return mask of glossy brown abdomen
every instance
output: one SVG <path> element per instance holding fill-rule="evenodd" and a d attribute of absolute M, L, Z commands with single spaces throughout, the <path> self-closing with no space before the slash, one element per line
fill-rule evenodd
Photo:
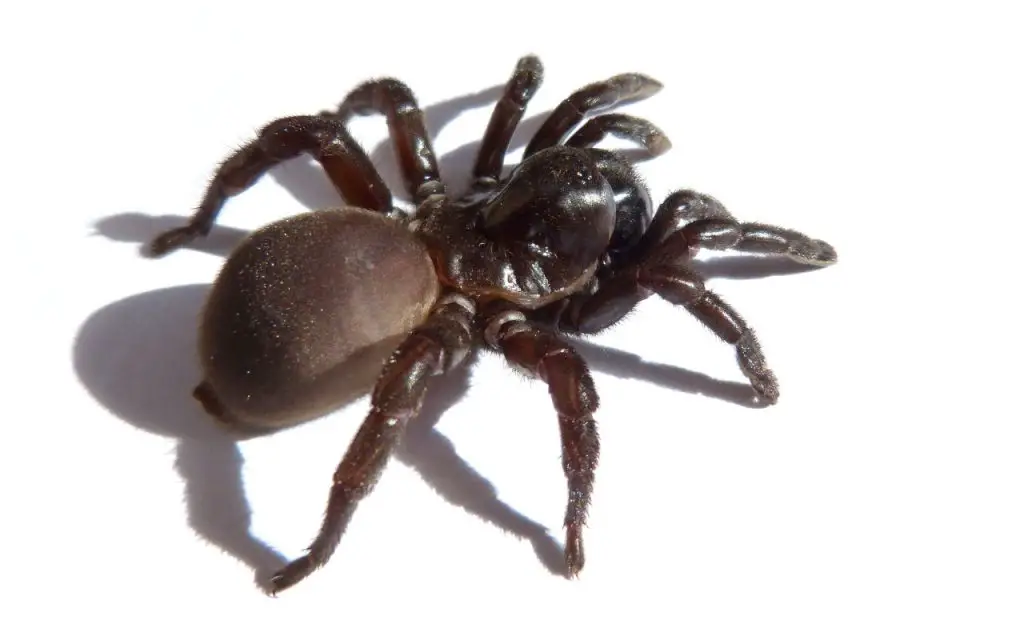
<path fill-rule="evenodd" d="M 212 414 L 228 423 L 267 428 L 281 427 L 318 417 L 369 391 L 387 357 L 407 333 L 424 320 L 438 294 L 439 285 L 425 248 L 411 232 L 380 214 L 354 208 L 305 213 L 256 230 L 228 259 L 214 284 L 203 313 L 199 339 L 200 359 L 205 378 L 195 394 Z"/>

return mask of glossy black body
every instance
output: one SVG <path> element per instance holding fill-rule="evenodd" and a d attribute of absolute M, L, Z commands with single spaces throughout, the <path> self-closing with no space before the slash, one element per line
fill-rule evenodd
<path fill-rule="evenodd" d="M 419 207 L 417 231 L 429 248 L 442 283 L 477 298 L 499 297 L 525 309 L 536 309 L 580 290 L 591 278 L 599 261 L 612 244 L 617 221 L 615 192 L 592 158 L 583 150 L 567 147 L 553 147 L 523 161 L 505 182 L 450 202 L 441 195 Z"/>
<path fill-rule="evenodd" d="M 208 233 L 226 199 L 252 185 L 268 168 L 302 153 L 313 155 L 349 206 L 339 211 L 304 214 L 261 229 L 229 258 L 213 289 L 200 331 L 203 372 L 195 394 L 211 414 L 242 427 L 266 427 L 322 415 L 337 406 L 340 389 L 364 382 L 371 395 L 371 409 L 334 474 L 321 529 L 307 552 L 272 577 L 273 592 L 298 583 L 331 558 L 357 505 L 373 488 L 409 420 L 419 411 L 432 378 L 455 369 L 472 349 L 489 348 L 501 354 L 511 366 L 546 382 L 557 417 L 567 489 L 565 553 L 566 576 L 576 576 L 584 565 L 582 536 L 600 450 L 595 414 L 600 400 L 586 364 L 564 335 L 595 333 L 623 319 L 643 299 L 655 295 L 683 309 L 732 347 L 739 366 L 759 398 L 770 405 L 778 399 L 778 385 L 752 330 L 741 315 L 707 287 L 691 260 L 700 249 L 737 250 L 784 256 L 801 263 L 824 267 L 837 261 L 831 245 L 790 229 L 736 220 L 717 199 L 688 189 L 672 193 L 656 209 L 633 163 L 624 154 L 596 147 L 608 134 L 634 142 L 655 157 L 671 148 L 666 134 L 645 119 L 602 111 L 654 95 L 662 85 L 641 73 L 622 74 L 584 86 L 559 104 L 528 143 L 521 163 L 506 177 L 501 169 L 512 135 L 543 77 L 540 60 L 530 55 L 520 60 L 492 114 L 473 169 L 475 181 L 467 194 L 449 195 L 412 90 L 393 77 L 370 81 L 354 89 L 335 111 L 278 119 L 221 164 L 190 223 L 154 239 L 152 253 L 162 255 Z M 373 113 L 385 115 L 414 211 L 399 210 L 376 168 L 346 129 L 350 117 Z M 353 378 L 380 369 L 373 380 Z"/>

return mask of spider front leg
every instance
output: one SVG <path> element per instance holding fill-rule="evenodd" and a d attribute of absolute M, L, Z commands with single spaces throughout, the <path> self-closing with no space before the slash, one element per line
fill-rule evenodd
<path fill-rule="evenodd" d="M 671 142 L 663 131 L 648 120 L 626 114 L 604 114 L 587 121 L 577 132 L 570 137 L 566 144 L 572 146 L 583 148 L 593 147 L 603 140 L 605 136 L 611 135 L 635 142 L 641 145 L 650 153 L 652 158 L 662 155 L 671 149 Z"/>
<path fill-rule="evenodd" d="M 731 248 L 767 254 L 784 255 L 798 262 L 818 266 L 827 266 L 836 263 L 837 255 L 831 245 L 793 230 L 756 223 L 739 223 L 713 198 L 691 191 L 682 191 L 671 195 L 662 205 L 641 241 L 612 273 L 601 280 L 596 291 L 574 295 L 558 313 L 557 321 L 560 328 L 570 332 L 596 333 L 621 320 L 641 301 L 654 294 L 686 309 L 725 342 L 735 346 L 740 367 L 759 396 L 771 405 L 777 401 L 779 393 L 777 380 L 767 365 L 755 334 L 736 310 L 706 287 L 703 277 L 690 266 L 690 260 L 700 248 L 723 249 Z"/>
<path fill-rule="evenodd" d="M 834 264 L 837 260 L 836 250 L 825 241 L 811 238 L 795 230 L 759 223 L 743 223 L 738 221 L 715 198 L 693 191 L 686 190 L 673 193 L 660 206 L 637 252 L 643 253 L 655 250 L 655 245 L 663 245 L 656 250 L 661 254 L 680 255 L 687 252 L 694 255 L 700 248 L 717 250 L 732 249 L 756 253 L 782 255 L 798 263 L 822 267 Z"/>
<path fill-rule="evenodd" d="M 558 145 L 566 135 L 589 115 L 629 102 L 645 99 L 657 93 L 662 87 L 659 82 L 647 76 L 636 73 L 628 73 L 614 76 L 606 80 L 588 85 L 576 91 L 558 105 L 537 131 L 524 151 L 524 159 L 545 148 Z M 603 125 L 594 125 L 599 129 L 608 124 Z M 591 130 L 586 136 L 595 135 Z"/>
<path fill-rule="evenodd" d="M 392 211 L 392 198 L 390 192 L 363 149 L 354 140 L 340 121 L 319 116 L 295 116 L 277 120 L 265 126 L 258 137 L 227 158 L 217 170 L 199 206 L 187 225 L 165 232 L 151 242 L 151 254 L 161 256 L 209 233 L 219 213 L 227 199 L 249 188 L 269 169 L 304 152 L 313 155 L 322 166 L 333 184 L 348 204 L 388 214 Z"/>
<path fill-rule="evenodd" d="M 324 518 L 319 533 L 304 555 L 289 564 L 271 578 L 272 588 L 275 593 L 294 585 L 325 564 L 333 554 L 358 504 L 374 488 L 407 424 L 419 411 L 431 377 L 448 372 L 462 361 L 470 349 L 473 338 L 470 327 L 474 312 L 473 303 L 464 297 L 453 295 L 440 299 L 426 323 L 411 332 L 386 363 L 372 393 L 371 409 L 334 474 Z"/>
<path fill-rule="evenodd" d="M 543 67 L 538 57 L 530 55 L 520 59 L 498 102 L 495 106 L 480 146 L 473 171 L 473 177 L 478 182 L 494 183 L 499 180 L 505 157 L 514 132 L 520 121 L 528 104 L 543 80 Z"/>
<path fill-rule="evenodd" d="M 706 288 L 702 277 L 690 268 L 679 264 L 663 263 L 653 260 L 636 271 L 636 283 L 641 287 L 676 305 L 682 306 L 725 342 L 735 346 L 739 366 L 759 396 L 770 405 L 776 403 L 779 395 L 777 379 L 766 363 L 760 345 L 751 329 L 739 314 L 720 297 Z"/>
<path fill-rule="evenodd" d="M 683 306 L 724 341 L 736 346 L 739 365 L 759 395 L 771 405 L 777 401 L 779 393 L 776 378 L 767 366 L 760 346 L 752 330 L 735 310 L 714 293 L 706 289 L 703 278 L 686 264 L 701 248 L 738 250 L 766 254 L 783 255 L 799 263 L 816 266 L 827 266 L 837 262 L 837 252 L 828 242 L 809 237 L 795 230 L 757 223 L 740 223 L 719 202 L 707 195 L 687 190 L 673 193 L 660 206 L 649 229 L 631 257 L 637 267 L 613 278 L 606 284 L 607 293 L 590 301 L 591 313 L 599 316 L 602 311 L 614 310 L 616 302 L 642 298 L 648 290 L 675 304 Z M 635 277 L 636 286 L 630 284 Z"/>
<path fill-rule="evenodd" d="M 572 347 L 554 334 L 529 324 L 523 314 L 517 311 L 504 311 L 493 316 L 484 332 L 488 343 L 499 350 L 512 365 L 546 382 L 558 417 L 562 443 L 562 463 L 568 486 L 568 501 L 564 524 L 566 528 L 565 556 L 569 577 L 575 577 L 585 565 L 582 530 L 586 520 L 599 454 L 599 438 L 593 414 L 598 407 L 598 396 L 586 363 Z"/>
<path fill-rule="evenodd" d="M 591 334 L 600 332 L 621 320 L 641 301 L 655 294 L 672 303 L 683 307 L 724 341 L 736 347 L 740 367 L 759 396 L 772 405 L 778 400 L 778 385 L 774 375 L 767 366 L 759 344 L 752 330 L 738 313 L 716 294 L 706 288 L 702 276 L 677 260 L 661 261 L 661 254 L 653 256 L 641 265 L 625 268 L 602 281 L 597 291 L 591 294 L 574 296 L 564 308 L 558 310 L 557 322 L 560 329 L 567 332 Z"/>
<path fill-rule="evenodd" d="M 426 127 L 423 114 L 411 89 L 404 83 L 393 78 L 385 78 L 367 82 L 351 91 L 340 105 L 335 116 L 345 122 L 353 115 L 381 114 L 385 116 L 408 191 L 417 205 L 431 195 L 443 193 L 445 189 L 439 172 L 438 163 L 431 139 Z"/>

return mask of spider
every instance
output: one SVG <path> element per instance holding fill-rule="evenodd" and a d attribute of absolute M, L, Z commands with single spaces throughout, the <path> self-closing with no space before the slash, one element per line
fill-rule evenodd
<path fill-rule="evenodd" d="M 564 522 L 566 575 L 575 578 L 584 565 L 583 533 L 599 454 L 599 440 L 594 415 L 599 399 L 587 365 L 565 336 L 595 334 L 624 318 L 639 302 L 655 294 L 688 311 L 736 351 L 739 366 L 763 402 L 776 403 L 779 388 L 752 330 L 736 311 L 708 288 L 690 264 L 698 249 L 729 249 L 784 256 L 803 264 L 826 267 L 838 259 L 832 246 L 793 230 L 736 220 L 717 199 L 688 189 L 671 193 L 655 211 L 646 187 L 626 154 L 596 147 L 608 134 L 636 142 L 654 158 L 671 148 L 666 134 L 642 118 L 607 112 L 624 103 L 647 99 L 662 88 L 656 80 L 638 73 L 620 74 L 577 90 L 557 106 L 528 143 L 521 162 L 503 178 L 503 162 L 513 134 L 544 75 L 538 57 L 521 57 L 491 115 L 476 158 L 472 186 L 456 198 L 447 193 L 422 113 L 409 87 L 394 78 L 371 80 L 352 90 L 336 111 L 277 119 L 220 165 L 190 222 L 154 238 L 150 255 L 161 256 L 209 233 L 222 206 L 276 164 L 304 153 L 314 156 L 347 204 L 342 208 L 297 214 L 254 231 L 229 255 L 207 298 L 198 332 L 202 379 L 193 394 L 207 412 L 225 424 L 256 430 L 299 424 L 337 409 L 356 385 L 371 391 L 371 408 L 334 474 L 321 527 L 307 551 L 271 577 L 271 593 L 294 586 L 330 560 L 359 502 L 372 491 L 407 423 L 417 414 L 432 379 L 453 370 L 473 349 L 488 348 L 502 355 L 511 366 L 545 382 L 557 414 L 568 497 Z M 352 116 L 384 114 L 414 211 L 397 207 L 379 173 L 345 127 Z"/>

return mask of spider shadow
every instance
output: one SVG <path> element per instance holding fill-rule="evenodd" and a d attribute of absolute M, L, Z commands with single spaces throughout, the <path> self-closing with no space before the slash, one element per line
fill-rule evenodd
<path fill-rule="evenodd" d="M 283 556 L 251 533 L 251 510 L 244 492 L 240 436 L 218 427 L 191 398 L 191 391 L 201 375 L 194 357 L 196 320 L 210 285 L 189 285 L 148 292 L 115 302 L 95 312 L 82 326 L 76 339 L 73 356 L 76 372 L 87 388 L 109 410 L 137 428 L 175 440 L 175 468 L 183 479 L 189 524 L 197 534 L 252 568 L 258 585 L 265 588 L 267 575 L 287 562 Z M 464 397 L 470 385 L 470 363 L 436 382 L 395 455 L 447 501 L 532 544 L 539 561 L 554 575 L 566 574 L 561 547 L 544 527 L 500 501 L 493 485 L 460 458 L 451 442 L 434 428 L 446 410 Z M 593 367 L 621 378 L 643 380 L 668 388 L 752 407 L 757 405 L 747 384 L 725 381 L 670 365 L 647 362 L 633 354 L 578 340 L 572 341 Z M 285 162 L 269 174 L 309 210 L 338 206 L 342 201 L 319 168 L 308 159 Z M 99 219 L 94 230 L 110 239 L 138 244 L 145 254 L 145 244 L 162 231 L 185 224 L 187 217 L 123 213 Z M 800 272 L 809 269 L 782 259 L 732 255 L 704 262 L 701 269 L 709 278 L 759 278 Z M 501 86 L 427 107 L 424 113 L 432 137 L 465 110 L 492 102 L 500 95 Z M 189 249 L 225 258 L 249 232 L 245 230 L 217 225 L 208 236 L 189 245 Z M 470 141 L 439 159 L 446 177 L 468 176 L 480 143 Z M 373 147 L 370 156 L 392 188 L 402 183 L 388 138 Z M 517 129 L 508 151 L 523 148 L 547 115 L 543 113 L 524 120 Z"/>
<path fill-rule="evenodd" d="M 245 494 L 242 471 L 243 458 L 238 444 L 249 436 L 224 429 L 203 412 L 189 394 L 201 376 L 195 357 L 195 320 L 208 293 L 210 285 L 184 285 L 131 296 L 100 309 L 87 319 L 76 338 L 73 357 L 76 372 L 92 395 L 114 414 L 142 430 L 175 440 L 175 468 L 183 479 L 189 524 L 198 535 L 252 568 L 258 585 L 265 589 L 269 575 L 287 562 L 286 558 L 251 533 L 251 510 Z M 532 544 L 540 561 L 552 573 L 562 575 L 565 571 L 562 549 L 545 528 L 499 501 L 495 488 L 460 458 L 451 442 L 434 428 L 448 408 L 458 402 L 469 389 L 469 366 L 437 381 L 394 457 L 412 468 L 447 501 Z"/>
<path fill-rule="evenodd" d="M 250 534 L 251 512 L 245 497 L 242 472 L 243 458 L 238 445 L 239 438 L 214 424 L 190 395 L 200 376 L 195 356 L 195 329 L 199 312 L 210 285 L 187 285 L 143 293 L 117 301 L 94 312 L 82 325 L 73 344 L 73 360 L 76 373 L 90 393 L 111 412 L 137 428 L 174 440 L 174 466 L 182 479 L 189 524 L 198 535 L 255 570 L 258 583 L 266 578 L 269 572 L 283 565 L 287 560 L 261 540 Z"/>

